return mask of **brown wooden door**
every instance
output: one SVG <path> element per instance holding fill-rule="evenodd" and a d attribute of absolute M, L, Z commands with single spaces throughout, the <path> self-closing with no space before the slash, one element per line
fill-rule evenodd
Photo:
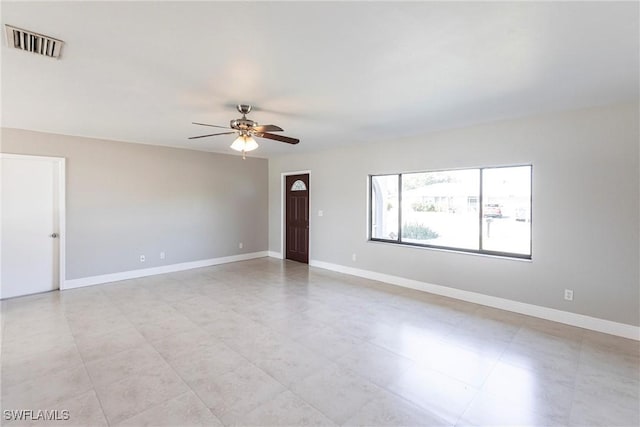
<path fill-rule="evenodd" d="M 286 244 L 286 259 L 292 260 L 304 263 L 308 263 L 309 242 L 309 174 L 286 176 L 286 216 L 285 220 L 286 232 L 285 240 Z"/>

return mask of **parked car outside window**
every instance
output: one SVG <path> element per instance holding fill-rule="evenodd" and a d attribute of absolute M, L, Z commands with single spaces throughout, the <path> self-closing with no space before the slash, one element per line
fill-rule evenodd
<path fill-rule="evenodd" d="M 484 209 L 484 217 L 491 218 L 502 218 L 502 213 L 501 206 L 498 204 L 485 204 Z"/>

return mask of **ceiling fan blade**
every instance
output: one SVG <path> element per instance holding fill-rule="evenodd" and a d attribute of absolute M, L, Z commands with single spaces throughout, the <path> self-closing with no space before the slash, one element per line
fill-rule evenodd
<path fill-rule="evenodd" d="M 269 133 L 257 133 L 254 135 L 263 138 L 270 139 L 291 144 L 297 144 L 299 143 L 299 139 L 292 138 L 280 135 L 273 134 Z"/>
<path fill-rule="evenodd" d="M 209 124 L 193 122 L 191 123 L 193 124 L 205 126 L 220 128 L 227 129 L 232 129 L 226 126 L 213 125 Z"/>
<path fill-rule="evenodd" d="M 189 139 L 195 139 L 214 136 L 221 135 L 234 134 L 237 132 L 233 131 L 235 132 L 227 132 L 211 134 L 198 136 L 192 137 L 187 138 Z"/>
<path fill-rule="evenodd" d="M 254 131 L 262 133 L 265 132 L 283 131 L 283 129 L 275 125 L 260 125 L 258 126 L 253 127 Z"/>

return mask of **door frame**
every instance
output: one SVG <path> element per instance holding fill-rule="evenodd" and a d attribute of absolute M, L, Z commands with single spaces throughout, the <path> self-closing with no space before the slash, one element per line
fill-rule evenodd
<path fill-rule="evenodd" d="M 286 217 L 285 213 L 286 207 L 286 177 L 292 175 L 309 174 L 309 180 L 311 180 L 311 170 L 303 170 L 299 171 L 281 172 L 281 189 L 280 193 L 281 197 L 280 216 L 281 235 L 280 242 L 280 259 L 286 259 L 286 248 L 285 244 L 286 230 Z M 309 193 L 309 226 L 311 230 L 311 221 L 312 215 L 310 191 Z M 309 233 L 309 262 L 311 262 L 311 252 L 310 237 L 311 233 Z"/>
<path fill-rule="evenodd" d="M 66 274 L 65 270 L 66 262 L 66 174 L 66 159 L 62 157 L 39 156 L 33 155 L 18 154 L 0 153 L 0 159 L 11 159 L 34 160 L 49 161 L 57 165 L 58 171 L 57 181 L 58 183 L 58 201 L 57 205 L 58 211 L 58 232 L 59 236 L 58 267 L 58 290 L 65 290 L 65 280 Z M 0 209 L 0 221 L 2 214 Z"/>

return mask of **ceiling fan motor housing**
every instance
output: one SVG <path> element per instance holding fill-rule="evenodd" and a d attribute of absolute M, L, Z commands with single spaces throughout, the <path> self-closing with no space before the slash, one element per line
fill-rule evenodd
<path fill-rule="evenodd" d="M 230 126 L 232 129 L 243 130 L 248 130 L 256 126 L 258 126 L 258 123 L 252 120 L 243 117 L 243 118 L 231 120 L 230 122 Z"/>

